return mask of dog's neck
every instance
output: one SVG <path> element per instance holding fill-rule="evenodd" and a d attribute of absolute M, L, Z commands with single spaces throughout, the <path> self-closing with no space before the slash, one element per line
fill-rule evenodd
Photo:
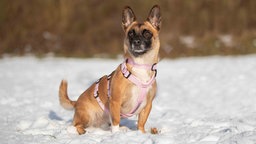
<path fill-rule="evenodd" d="M 152 66 L 158 62 L 158 56 L 154 54 L 154 55 L 150 53 L 147 53 L 147 54 L 137 57 L 135 57 L 128 55 L 125 56 L 125 59 L 130 59 L 135 63 L 139 65 L 150 65 Z M 143 82 L 147 82 L 151 79 L 154 74 L 154 71 L 150 70 L 152 69 L 147 69 L 139 67 L 135 67 L 130 64 L 128 64 L 128 68 L 131 72 L 133 74 L 139 79 Z"/>

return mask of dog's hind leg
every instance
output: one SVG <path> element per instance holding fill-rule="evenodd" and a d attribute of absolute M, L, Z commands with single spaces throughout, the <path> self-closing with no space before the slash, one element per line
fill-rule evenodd
<path fill-rule="evenodd" d="M 85 127 L 83 124 L 76 124 L 75 126 L 77 130 L 77 131 L 79 134 L 80 135 L 84 134 L 86 132 Z"/>
<path fill-rule="evenodd" d="M 73 120 L 73 124 L 76 128 L 78 133 L 79 133 L 79 135 L 86 133 L 86 132 L 85 128 L 88 127 L 89 121 L 88 117 L 84 117 L 83 115 L 83 117 L 78 113 L 80 112 L 75 112 L 74 118 Z"/>

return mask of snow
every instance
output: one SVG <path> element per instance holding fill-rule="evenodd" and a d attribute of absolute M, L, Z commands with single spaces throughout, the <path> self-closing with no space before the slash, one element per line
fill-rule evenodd
<path fill-rule="evenodd" d="M 91 84 L 103 75 L 111 73 L 122 61 L 121 59 L 112 60 L 106 59 L 85 59 L 55 58 L 51 57 L 40 59 L 31 56 L 25 57 L 7 57 L 0 59 L 0 141 L 9 144 L 49 143 L 54 144 L 64 143 L 75 144 L 85 143 L 92 144 L 97 144 L 102 143 L 109 144 L 132 143 L 155 144 L 169 143 L 176 144 L 256 144 L 256 55 L 247 55 L 249 56 L 227 57 L 216 56 L 199 58 L 187 58 L 172 60 L 163 60 L 159 63 L 157 80 L 159 89 L 150 115 L 146 125 L 147 134 L 143 134 L 136 130 L 136 116 L 129 119 L 122 120 L 121 124 L 126 126 L 130 129 L 112 134 L 109 129 L 92 128 L 88 128 L 88 132 L 84 135 L 78 136 L 75 129 L 71 124 L 72 123 L 73 111 L 66 111 L 59 105 L 58 96 L 58 89 L 61 79 L 67 79 L 69 83 L 69 94 L 71 99 L 75 99 Z M 156 127 L 161 133 L 154 135 L 149 133 L 151 127 Z"/>

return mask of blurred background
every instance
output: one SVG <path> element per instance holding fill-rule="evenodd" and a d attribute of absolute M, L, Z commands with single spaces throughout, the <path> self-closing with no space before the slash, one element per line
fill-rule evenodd
<path fill-rule="evenodd" d="M 10 0 L 0 0 L 0 57 L 6 54 L 13 55 L 20 55 L 33 54 L 39 56 L 44 56 L 50 54 L 56 56 L 79 57 L 115 57 L 122 53 L 124 33 L 121 27 L 121 12 L 125 5 L 131 6 L 140 22 L 145 20 L 151 8 L 154 4 L 159 4 L 161 8 L 162 12 L 161 47 L 160 56 L 165 57 L 174 58 L 192 56 L 225 55 L 238 55 L 256 53 L 256 0 L 167 0 L 163 1 L 151 0 L 107 0 Z"/>

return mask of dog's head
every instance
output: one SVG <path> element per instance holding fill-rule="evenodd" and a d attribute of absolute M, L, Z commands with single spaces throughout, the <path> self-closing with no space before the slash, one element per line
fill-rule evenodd
<path fill-rule="evenodd" d="M 161 25 L 161 19 L 160 8 L 158 5 L 154 5 L 156 6 L 153 6 L 149 13 L 148 18 L 142 23 L 140 23 L 136 21 L 136 17 L 132 9 L 128 6 L 124 8 L 122 16 L 122 23 L 125 34 L 124 47 L 125 55 L 129 55 L 129 56 L 134 58 L 141 57 L 150 56 L 157 57 L 160 45 L 159 38 L 159 32 Z"/>

